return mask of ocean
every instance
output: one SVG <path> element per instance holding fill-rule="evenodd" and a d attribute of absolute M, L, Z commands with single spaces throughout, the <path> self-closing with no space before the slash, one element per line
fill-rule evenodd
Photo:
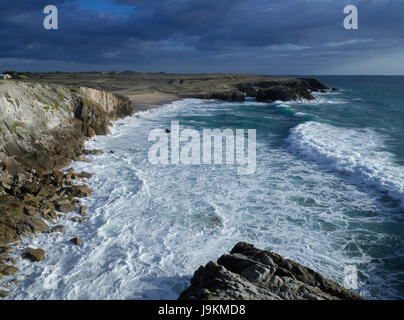
<path fill-rule="evenodd" d="M 91 157 L 92 163 L 74 163 L 76 171 L 84 170 L 95 174 L 88 182 L 94 193 L 83 201 L 88 207 L 89 222 L 80 224 L 70 221 L 71 215 L 57 222 L 66 225 L 66 234 L 41 235 L 33 239 L 24 240 L 25 244 L 43 248 L 47 251 L 46 262 L 34 264 L 21 259 L 15 264 L 29 276 L 17 286 L 10 289 L 9 299 L 175 299 L 188 285 L 193 272 L 199 267 L 227 252 L 239 241 L 249 242 L 262 249 L 268 249 L 311 268 L 329 278 L 346 285 L 347 275 L 355 278 L 354 291 L 369 299 L 404 299 L 404 77 L 364 77 L 323 76 L 318 78 L 330 87 L 340 88 L 338 92 L 315 93 L 316 100 L 268 103 L 258 103 L 251 100 L 241 103 L 235 103 L 189 99 L 174 102 L 157 109 L 148 110 L 116 122 L 108 136 L 99 136 L 86 143 L 87 148 L 103 149 L 105 154 Z M 181 129 L 256 129 L 256 172 L 252 175 L 237 175 L 237 165 L 153 165 L 148 160 L 148 152 L 153 142 L 148 141 L 149 131 L 158 128 L 169 128 L 172 120 L 179 121 Z M 68 240 L 77 236 L 83 240 L 84 246 L 72 246 Z"/>

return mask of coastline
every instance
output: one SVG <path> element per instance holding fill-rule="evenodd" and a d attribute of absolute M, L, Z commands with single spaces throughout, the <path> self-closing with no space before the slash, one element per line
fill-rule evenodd
<path fill-rule="evenodd" d="M 152 109 L 157 109 L 164 105 L 165 105 L 174 101 L 180 100 L 185 97 L 176 96 L 171 100 L 167 100 L 167 96 L 163 96 L 159 94 L 155 94 L 157 95 L 148 96 L 148 99 L 144 100 L 140 99 L 138 102 L 133 104 L 133 111 L 134 113 Z M 222 100 L 233 100 L 234 95 L 231 91 L 229 94 L 222 94 L 218 95 L 214 94 L 207 94 L 203 93 L 202 95 L 199 93 L 190 95 L 186 97 L 192 97 L 206 99 L 216 98 Z M 79 177 L 80 173 L 76 173 L 73 171 L 66 171 L 69 167 L 65 166 L 64 167 L 65 174 L 68 181 L 73 178 Z M 263 98 L 263 100 L 271 101 L 276 98 L 273 94 L 285 94 L 285 91 L 274 91 L 268 92 L 269 96 Z M 102 154 L 101 150 L 87 150 L 83 149 L 85 154 Z M 290 96 L 283 96 L 283 99 L 287 100 L 300 94 L 299 90 L 302 88 L 297 88 L 297 91 Z M 86 161 L 88 160 L 84 157 L 78 157 L 77 154 L 73 160 Z M 59 226 L 54 226 L 54 229 L 63 230 L 62 226 L 58 225 Z M 248 85 L 244 87 L 246 91 L 250 89 L 252 85 Z M 136 101 L 136 95 L 131 97 L 132 102 Z M 90 195 L 92 193 L 89 191 L 85 191 L 86 195 Z M 88 134 L 88 138 L 94 136 L 93 134 Z M 302 96 L 306 96 L 306 91 L 304 91 Z M 108 152 L 105 149 L 103 152 Z M 39 232 L 45 231 L 44 229 Z M 82 196 L 85 194 L 79 194 Z M 70 207 L 71 210 L 74 207 Z M 65 233 L 62 230 L 61 233 Z M 81 211 L 81 207 L 79 210 Z"/>

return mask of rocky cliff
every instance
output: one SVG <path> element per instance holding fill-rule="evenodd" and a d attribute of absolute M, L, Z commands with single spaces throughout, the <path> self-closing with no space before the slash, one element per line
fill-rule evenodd
<path fill-rule="evenodd" d="M 70 88 L 58 85 L 12 81 L 0 81 L 0 246 L 16 241 L 22 236 L 48 231 L 50 227 L 50 222 L 57 217 L 56 210 L 60 212 L 71 212 L 78 208 L 79 198 L 92 193 L 87 187 L 82 185 L 84 178 L 88 178 L 89 174 L 64 173 L 57 170 L 69 164 L 71 160 L 85 160 L 83 145 L 84 140 L 96 134 L 106 134 L 111 121 L 133 113 L 133 103 L 128 99 L 103 91 L 82 87 Z M 0 256 L 0 267 L 6 255 Z"/>
<path fill-rule="evenodd" d="M 196 299 L 205 300 L 362 300 L 362 297 L 327 279 L 314 271 L 291 260 L 286 259 L 275 253 L 258 249 L 250 244 L 240 242 L 231 250 L 230 254 L 225 254 L 220 257 L 217 262 L 210 262 L 205 266 L 201 266 L 194 274 L 191 280 L 191 286 L 180 295 L 179 300 L 192 300 Z"/>

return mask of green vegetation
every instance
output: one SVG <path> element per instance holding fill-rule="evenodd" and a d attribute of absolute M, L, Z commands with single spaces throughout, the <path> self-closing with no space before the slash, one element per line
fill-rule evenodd
<path fill-rule="evenodd" d="M 47 105 L 43 107 L 46 111 L 48 111 L 52 108 L 48 105 Z"/>
<path fill-rule="evenodd" d="M 60 101 L 60 102 L 64 102 L 65 98 L 66 97 L 62 94 L 60 93 L 59 92 L 58 97 Z"/>
<path fill-rule="evenodd" d="M 0 132 L 1 134 L 4 130 L 1 126 L 0 128 Z"/>
<path fill-rule="evenodd" d="M 21 127 L 21 123 L 17 122 L 14 122 L 12 126 L 13 131 L 16 133 L 18 132 L 18 128 Z"/>
<path fill-rule="evenodd" d="M 71 91 L 72 92 L 79 94 L 80 92 L 80 87 L 75 87 L 77 88 L 72 88 Z"/>

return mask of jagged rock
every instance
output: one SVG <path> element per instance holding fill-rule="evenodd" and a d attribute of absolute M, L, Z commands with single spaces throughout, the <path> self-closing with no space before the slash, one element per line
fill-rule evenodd
<path fill-rule="evenodd" d="M 325 278 L 316 272 L 293 261 L 286 259 L 272 252 L 258 249 L 250 244 L 240 242 L 231 250 L 230 254 L 222 255 L 217 262 L 209 262 L 205 267 L 201 266 L 192 277 L 190 287 L 180 294 L 179 300 L 192 299 L 248 300 L 252 299 L 277 300 L 359 300 L 364 299 L 355 293 L 344 288 L 338 284 Z"/>
<path fill-rule="evenodd" d="M 2 274 L 7 276 L 9 275 L 13 275 L 19 271 L 19 269 L 17 267 L 13 266 L 6 266 L 1 272 Z"/>
<path fill-rule="evenodd" d="M 78 246 L 82 244 L 82 240 L 80 238 L 76 237 L 72 239 L 69 241 L 76 245 L 78 245 Z"/>
<path fill-rule="evenodd" d="M 87 217 L 85 217 L 81 219 L 78 221 L 81 223 L 88 221 L 90 219 Z"/>
<path fill-rule="evenodd" d="M 45 250 L 41 249 L 42 248 L 35 249 L 31 248 L 27 248 L 27 251 L 21 256 L 24 258 L 29 259 L 33 262 L 37 262 L 42 261 L 45 259 L 45 254 L 46 254 Z"/>

